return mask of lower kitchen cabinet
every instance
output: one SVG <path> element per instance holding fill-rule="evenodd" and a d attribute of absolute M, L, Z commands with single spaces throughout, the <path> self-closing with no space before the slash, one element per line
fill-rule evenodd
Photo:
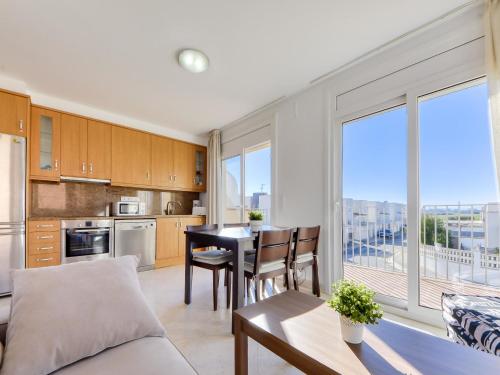
<path fill-rule="evenodd" d="M 187 225 L 201 225 L 205 223 L 205 219 L 201 217 L 166 217 L 164 218 L 157 218 L 156 259 L 155 264 L 156 268 L 174 265 L 183 264 L 185 259 L 185 236 L 184 232 Z"/>
<path fill-rule="evenodd" d="M 59 265 L 61 261 L 60 244 L 60 222 L 57 220 L 51 220 L 47 221 L 30 221 L 28 225 L 28 236 L 27 259 L 27 267 L 32 268 Z"/>

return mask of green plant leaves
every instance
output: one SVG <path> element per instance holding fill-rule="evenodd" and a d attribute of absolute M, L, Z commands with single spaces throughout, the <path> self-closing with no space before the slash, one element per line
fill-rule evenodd
<path fill-rule="evenodd" d="M 327 301 L 328 305 L 342 315 L 352 320 L 353 322 L 369 324 L 377 324 L 383 313 L 380 305 L 374 302 L 374 297 L 375 293 L 362 284 L 359 284 L 349 280 L 342 280 L 332 284 L 332 295 L 331 299 Z"/>

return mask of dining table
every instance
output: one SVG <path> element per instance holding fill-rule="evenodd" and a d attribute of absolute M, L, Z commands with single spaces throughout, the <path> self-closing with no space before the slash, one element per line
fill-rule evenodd
<path fill-rule="evenodd" d="M 184 231 L 186 240 L 185 249 L 185 288 L 184 301 L 188 306 L 191 302 L 192 290 L 192 269 L 191 265 L 193 250 L 200 248 L 215 247 L 232 251 L 233 274 L 232 291 L 232 309 L 233 311 L 245 305 L 244 296 L 245 292 L 244 287 L 244 251 L 255 248 L 255 241 L 259 233 L 252 230 L 250 226 L 242 227 L 219 228 L 210 230 L 188 230 Z M 258 230 L 263 231 L 288 229 L 290 228 L 279 227 L 268 225 L 264 225 Z"/>

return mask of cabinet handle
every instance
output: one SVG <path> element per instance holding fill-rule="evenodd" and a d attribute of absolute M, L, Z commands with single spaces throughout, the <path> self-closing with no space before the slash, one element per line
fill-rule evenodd
<path fill-rule="evenodd" d="M 89 164 L 89 173 L 92 174 L 93 174 L 93 164 L 91 161 Z"/>
<path fill-rule="evenodd" d="M 51 239 L 55 238 L 51 235 L 52 236 L 37 236 L 37 239 Z"/>
<path fill-rule="evenodd" d="M 24 130 L 24 125 L 23 120 L 19 120 L 19 129 L 22 133 Z"/>
<path fill-rule="evenodd" d="M 86 163 L 84 162 L 82 162 L 82 173 L 85 173 L 86 169 Z"/>
<path fill-rule="evenodd" d="M 149 171 L 146 171 L 146 179 L 148 179 L 149 181 L 150 176 Z"/>
<path fill-rule="evenodd" d="M 172 181 L 172 175 L 169 176 L 169 181 Z"/>
<path fill-rule="evenodd" d="M 57 158 L 54 162 L 54 167 L 57 172 L 58 169 L 58 162 Z"/>
<path fill-rule="evenodd" d="M 48 246 L 50 247 L 38 247 L 37 250 L 51 250 L 55 247 L 52 246 Z"/>
<path fill-rule="evenodd" d="M 174 175 L 173 178 L 174 181 L 176 181 L 176 175 Z"/>
<path fill-rule="evenodd" d="M 47 262 L 53 260 L 53 257 L 49 257 L 51 258 L 36 258 L 36 261 L 39 262 Z"/>
<path fill-rule="evenodd" d="M 37 224 L 36 227 L 39 228 L 51 228 L 55 225 L 51 224 Z"/>

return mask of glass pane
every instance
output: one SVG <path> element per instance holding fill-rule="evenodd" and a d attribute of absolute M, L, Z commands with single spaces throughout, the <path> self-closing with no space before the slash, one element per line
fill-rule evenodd
<path fill-rule="evenodd" d="M 230 224 L 233 223 L 240 223 L 242 220 L 241 193 L 241 158 L 239 155 L 222 161 L 222 170 L 224 194 L 224 200 L 223 217 L 224 223 Z"/>
<path fill-rule="evenodd" d="M 262 212 L 264 217 L 264 224 L 270 224 L 271 216 L 271 148 L 269 144 L 268 144 L 245 150 L 245 214 L 244 221 L 249 222 L 248 213 L 253 210 L 257 210 Z"/>
<path fill-rule="evenodd" d="M 420 305 L 440 310 L 442 292 L 500 296 L 500 211 L 488 108 L 487 84 L 480 80 L 421 97 L 419 102 L 420 154 L 420 193 L 421 215 L 420 242 Z"/>
<path fill-rule="evenodd" d="M 196 151 L 195 154 L 195 164 L 196 169 L 195 180 L 195 185 L 200 186 L 204 185 L 203 184 L 204 174 L 205 173 L 204 168 L 204 153 L 200 151 Z"/>
<path fill-rule="evenodd" d="M 405 105 L 343 124 L 343 253 L 344 277 L 364 284 L 379 294 L 386 295 L 407 301 L 407 235 L 406 231 L 407 215 L 406 207 L 407 191 L 407 115 Z"/>
<path fill-rule="evenodd" d="M 41 116 L 40 121 L 40 164 L 39 166 L 41 170 L 52 170 L 52 151 L 53 129 L 52 118 L 47 116 Z"/>

